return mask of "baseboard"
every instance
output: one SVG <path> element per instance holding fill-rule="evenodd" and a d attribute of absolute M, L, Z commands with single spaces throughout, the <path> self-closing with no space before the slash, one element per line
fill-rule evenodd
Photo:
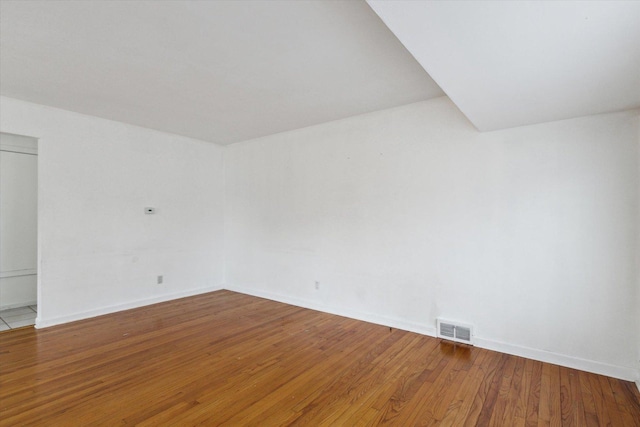
<path fill-rule="evenodd" d="M 0 311 L 5 310 L 22 307 L 29 306 L 33 306 L 37 305 L 37 301 L 30 301 L 32 302 L 20 303 L 4 305 L 0 305 Z"/>
<path fill-rule="evenodd" d="M 376 314 L 356 311 L 329 306 L 312 301 L 259 290 L 227 285 L 225 289 L 236 292 L 263 298 L 305 308 L 367 322 L 426 335 L 435 337 L 436 333 L 435 327 L 428 327 L 424 325 L 404 320 Z"/>
<path fill-rule="evenodd" d="M 91 310 L 58 317 L 42 319 L 39 312 L 36 318 L 35 328 L 40 329 L 62 324 L 94 317 L 107 314 L 167 301 L 196 295 L 215 291 L 223 289 L 222 285 L 213 287 L 199 288 L 176 293 L 162 295 L 155 297 L 137 300 L 121 304 L 103 307 Z"/>
<path fill-rule="evenodd" d="M 570 368 L 630 381 L 634 381 L 637 377 L 638 373 L 633 368 L 618 366 L 556 353 L 501 342 L 492 340 L 475 337 L 475 342 L 476 346 L 486 349 L 517 356 Z"/>
<path fill-rule="evenodd" d="M 500 342 L 482 338 L 474 337 L 475 346 L 486 349 L 571 368 L 608 376 L 629 381 L 635 381 L 638 377 L 638 372 L 633 369 L 574 357 Z M 227 284 L 225 289 L 232 291 L 285 303 L 350 318 L 435 337 L 437 329 L 426 325 L 371 313 L 358 312 L 350 310 L 328 306 L 316 302 L 260 290 L 235 286 Z M 640 381 L 636 381 L 636 385 L 640 386 Z"/>
<path fill-rule="evenodd" d="M 640 392 L 640 379 L 636 381 L 635 382 L 635 383 L 637 387 L 639 392 Z"/>

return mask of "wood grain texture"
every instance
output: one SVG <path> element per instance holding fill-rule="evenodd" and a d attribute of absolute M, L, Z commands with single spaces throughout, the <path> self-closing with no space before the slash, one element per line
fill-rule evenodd
<path fill-rule="evenodd" d="M 432 425 L 455 426 L 493 425 L 498 426 L 640 426 L 640 394 L 632 383 L 481 349 L 449 343 L 430 337 L 226 291 L 219 291 L 40 330 L 26 328 L 0 333 L 0 426 L 55 425 L 59 426 L 102 425 L 188 426 L 192 425 L 267 426 L 292 425 L 305 426 Z"/>

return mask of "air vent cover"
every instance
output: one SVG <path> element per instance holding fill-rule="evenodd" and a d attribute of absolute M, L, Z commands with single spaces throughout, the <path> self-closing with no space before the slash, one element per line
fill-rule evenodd
<path fill-rule="evenodd" d="M 441 319 L 437 319 L 437 336 L 441 338 L 453 341 L 472 345 L 473 329 L 471 325 L 454 322 Z"/>

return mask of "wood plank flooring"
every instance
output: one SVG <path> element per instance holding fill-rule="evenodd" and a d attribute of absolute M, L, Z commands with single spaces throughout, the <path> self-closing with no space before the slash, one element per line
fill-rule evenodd
<path fill-rule="evenodd" d="M 640 426 L 640 394 L 633 383 L 471 347 L 456 346 L 425 336 L 226 291 L 221 291 L 40 330 L 28 328 L 0 333 L 0 426 L 95 426 L 104 425 L 179 426 L 202 425 L 255 426 L 306 425 L 312 426 L 421 425 L 468 426 Z"/>

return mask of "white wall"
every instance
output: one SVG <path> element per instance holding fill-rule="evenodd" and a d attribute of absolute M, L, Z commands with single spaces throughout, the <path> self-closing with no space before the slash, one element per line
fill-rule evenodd
<path fill-rule="evenodd" d="M 637 376 L 637 344 L 627 327 L 637 322 L 636 244 L 638 192 L 637 111 L 602 115 L 479 134 L 449 100 L 445 97 L 232 145 L 225 151 L 226 195 L 227 288 L 413 330 L 433 335 L 436 316 L 475 324 L 477 345 L 629 379 Z"/>
<path fill-rule="evenodd" d="M 223 149 L 213 144 L 2 97 L 0 101 L 0 131 L 39 138 L 39 188 L 38 211 L 39 246 L 39 309 L 37 325 L 44 326 L 158 301 L 220 288 L 223 284 Z M 147 206 L 157 207 L 156 215 L 145 215 L 142 209 Z M 156 284 L 157 275 L 164 275 L 164 284 Z"/>
<path fill-rule="evenodd" d="M 224 287 L 433 335 L 436 316 L 475 324 L 478 345 L 628 379 L 637 377 L 640 343 L 630 335 L 626 325 L 640 324 L 640 253 L 638 111 L 587 117 L 490 133 L 478 133 L 446 97 L 233 145 L 225 149 L 208 143 L 1 97 L 0 131 L 39 137 L 39 327 Z M 157 215 L 143 215 L 144 206 L 156 206 Z M 155 284 L 158 274 L 164 275 L 164 285 Z"/>
<path fill-rule="evenodd" d="M 37 140 L 12 134 L 0 133 L 0 310 L 36 304 L 37 266 Z"/>

